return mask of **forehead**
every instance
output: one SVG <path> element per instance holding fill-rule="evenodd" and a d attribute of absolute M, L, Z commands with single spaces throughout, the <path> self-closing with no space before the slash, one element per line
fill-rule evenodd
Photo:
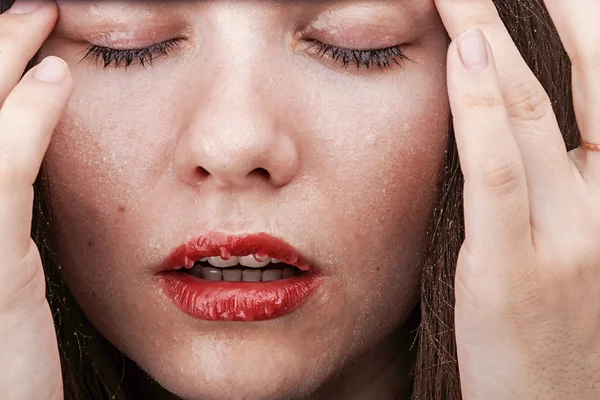
<path fill-rule="evenodd" d="M 353 8 L 371 9 L 397 7 L 433 7 L 433 0 L 310 0 L 272 0 L 250 1 L 215 0 L 211 1 L 187 0 L 175 0 L 166 2 L 146 1 L 86 1 L 56 0 L 62 12 L 74 12 L 87 14 L 88 16 L 100 18 L 108 16 L 114 16 L 120 13 L 136 13 L 149 16 L 157 13 L 172 12 L 183 9 L 191 9 L 204 5 L 223 5 L 234 6 L 243 4 L 266 8 L 304 8 L 310 10 L 332 8 L 336 9 Z"/>

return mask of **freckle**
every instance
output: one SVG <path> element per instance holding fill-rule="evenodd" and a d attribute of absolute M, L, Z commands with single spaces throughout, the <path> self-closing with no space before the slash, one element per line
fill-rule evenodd
<path fill-rule="evenodd" d="M 88 247 L 93 247 L 94 243 L 92 241 L 88 241 Z"/>
<path fill-rule="evenodd" d="M 125 212 L 126 209 L 125 206 L 119 206 L 118 209 L 119 212 Z"/>

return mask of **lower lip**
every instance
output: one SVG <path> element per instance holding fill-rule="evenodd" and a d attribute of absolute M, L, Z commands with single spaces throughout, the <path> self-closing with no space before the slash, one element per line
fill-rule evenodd
<path fill-rule="evenodd" d="M 175 305 L 187 314 L 198 319 L 213 321 L 260 321 L 274 319 L 292 312 L 302 306 L 307 299 L 313 294 L 323 281 L 319 275 L 314 273 L 307 273 L 291 278 L 268 282 L 215 282 L 201 279 L 185 273 L 169 271 L 157 274 L 157 279 L 165 294 L 172 300 Z"/>

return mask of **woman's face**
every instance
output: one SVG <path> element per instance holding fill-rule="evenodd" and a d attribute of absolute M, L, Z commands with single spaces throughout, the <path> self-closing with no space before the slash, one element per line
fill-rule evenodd
<path fill-rule="evenodd" d="M 446 36 L 432 0 L 370 1 L 282 1 L 96 2 L 92 3 L 59 1 L 60 17 L 56 30 L 43 49 L 43 55 L 53 54 L 64 58 L 72 67 L 76 88 L 67 111 L 57 129 L 46 159 L 61 272 L 76 298 L 97 329 L 171 392 L 186 398 L 288 398 L 315 390 L 349 361 L 365 353 L 401 323 L 418 302 L 420 263 L 427 246 L 427 230 L 436 197 L 436 183 L 442 170 L 449 117 L 445 86 Z M 157 277 L 175 248 L 212 231 L 227 236 L 266 233 L 285 241 L 306 258 L 318 278 L 315 290 L 303 298 L 298 308 L 258 321 L 226 321 L 217 316 L 212 320 L 181 310 Z M 128 68 L 126 55 L 104 67 L 103 54 L 96 63 L 92 53 L 80 63 L 90 45 L 129 50 L 174 40 L 161 48 L 165 53 L 142 65 L 132 52 Z M 355 54 L 317 44 L 360 50 L 392 48 L 386 52 Z"/>

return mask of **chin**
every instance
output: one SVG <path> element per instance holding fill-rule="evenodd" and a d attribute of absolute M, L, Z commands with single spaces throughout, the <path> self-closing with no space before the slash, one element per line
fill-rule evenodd
<path fill-rule="evenodd" d="M 159 384 L 172 393 L 184 399 L 194 400 L 283 399 L 297 399 L 304 398 L 319 388 L 332 372 L 327 367 L 331 363 L 325 353 L 313 354 L 307 342 L 291 343 L 278 343 L 277 339 L 265 335 L 262 339 L 254 340 L 234 339 L 220 339 L 215 336 L 198 338 L 191 343 L 183 345 L 178 349 L 169 349 L 163 354 L 154 353 L 157 358 L 146 360 L 147 364 L 142 366 Z"/>

